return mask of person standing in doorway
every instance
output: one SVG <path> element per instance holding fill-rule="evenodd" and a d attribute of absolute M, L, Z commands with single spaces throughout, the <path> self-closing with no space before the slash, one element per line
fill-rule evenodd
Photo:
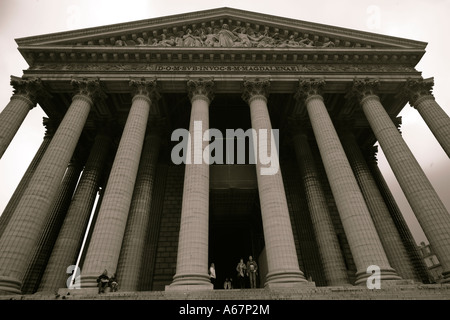
<path fill-rule="evenodd" d="M 216 272 L 214 263 L 211 263 L 209 270 L 210 280 L 213 285 L 213 289 L 215 289 L 216 285 L 215 287 L 216 277 Z"/>
<path fill-rule="evenodd" d="M 247 268 L 242 258 L 241 258 L 236 268 L 238 280 L 241 290 L 245 288 L 245 277 Z"/>
<path fill-rule="evenodd" d="M 249 276 L 250 282 L 250 287 L 252 288 L 256 288 L 256 279 L 258 267 L 256 261 L 253 260 L 252 256 L 249 256 L 249 260 L 246 267 L 247 269 L 247 275 Z"/>

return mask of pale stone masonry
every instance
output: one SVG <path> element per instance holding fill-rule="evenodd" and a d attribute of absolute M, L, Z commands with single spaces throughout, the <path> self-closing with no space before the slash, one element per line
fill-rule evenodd
<path fill-rule="evenodd" d="M 26 271 L 34 245 L 39 239 L 42 230 L 45 225 L 48 212 L 58 191 L 58 187 L 73 153 L 93 103 L 90 96 L 96 94 L 98 89 L 96 83 L 76 82 L 75 85 L 79 87 L 81 92 L 75 95 L 71 104 L 44 155 L 18 205 L 9 223 L 0 240 L 0 291 L 15 292 L 20 292 L 21 281 Z"/>
<path fill-rule="evenodd" d="M 261 162 L 260 155 L 276 155 L 271 158 L 279 162 L 277 146 L 272 144 L 274 141 L 270 138 L 273 133 L 267 106 L 267 96 L 269 93 L 270 82 L 265 79 L 255 79 L 244 82 L 244 88 L 243 99 L 249 104 L 252 128 L 256 131 L 258 141 L 254 141 L 255 146 L 257 143 L 258 154 L 255 154 L 256 166 L 255 164 L 259 195 L 261 206 L 261 212 L 268 264 L 268 272 L 266 276 L 266 282 L 264 286 L 272 287 L 285 286 L 294 286 L 300 283 L 306 282 L 303 272 L 300 270 L 297 257 L 287 203 L 283 183 L 281 170 L 278 167 L 276 173 L 268 174 L 263 174 L 262 169 L 269 166 Z M 267 134 L 267 141 L 262 141 L 261 130 L 266 130 Z"/>
<path fill-rule="evenodd" d="M 121 247 L 125 230 L 141 154 L 151 105 L 156 95 L 156 81 L 139 80 L 129 82 L 134 89 L 134 94 L 131 107 L 109 177 L 100 209 L 98 215 L 90 244 L 83 266 L 82 285 L 86 287 L 97 287 L 97 276 L 107 269 L 110 276 L 116 273 Z"/>
<path fill-rule="evenodd" d="M 190 80 L 187 84 L 189 92 L 189 97 L 192 105 L 190 118 L 188 148 L 190 152 L 186 156 L 183 196 L 178 247 L 177 265 L 172 284 L 166 289 L 185 290 L 189 286 L 189 290 L 198 289 L 212 288 L 208 273 L 209 268 L 208 257 L 209 201 L 209 165 L 203 161 L 203 152 L 208 142 L 203 140 L 203 135 L 209 127 L 209 105 L 214 96 L 213 88 L 215 83 L 211 80 L 198 80 Z M 195 122 L 201 123 L 201 127 L 196 127 Z M 196 148 L 197 144 L 201 148 Z"/>
<path fill-rule="evenodd" d="M 139 169 L 126 227 L 117 269 L 118 279 L 122 290 L 127 291 L 137 291 L 139 287 L 142 262 L 144 258 L 145 242 L 147 234 L 151 229 L 149 224 L 152 214 L 151 210 L 153 188 L 156 173 L 155 171 L 158 160 L 161 141 L 159 129 L 154 123 L 150 123 L 153 126 L 149 126 L 141 156 Z"/>
<path fill-rule="evenodd" d="M 365 284 L 368 275 L 367 270 L 370 266 L 375 265 L 379 266 L 382 273 L 382 278 L 386 280 L 401 279 L 390 265 L 372 220 L 368 209 L 338 136 L 324 104 L 321 92 L 325 82 L 320 80 L 314 81 L 300 80 L 298 96 L 303 96 L 314 133 L 330 184 L 352 252 L 357 268 L 357 277 L 356 284 Z"/>
<path fill-rule="evenodd" d="M 36 97 L 38 91 L 42 91 L 41 84 L 38 79 L 30 80 L 23 80 L 11 80 L 11 83 L 14 87 L 14 93 L 10 101 L 0 114 L 0 158 L 1 158 L 26 117 L 29 111 L 36 106 Z"/>
<path fill-rule="evenodd" d="M 433 248 L 437 254 L 443 267 L 443 274 L 445 279 L 449 279 L 450 273 L 450 215 L 428 179 L 422 169 L 385 110 L 376 93 L 379 82 L 374 80 L 357 80 L 354 85 L 356 91 L 359 96 L 361 106 L 378 141 L 407 199 L 430 243 L 434 243 Z"/>
<path fill-rule="evenodd" d="M 53 203 L 46 219 L 46 223 L 43 229 L 39 240 L 35 246 L 31 255 L 30 263 L 23 279 L 22 293 L 32 293 L 36 291 L 42 274 L 45 269 L 46 265 L 51 254 L 57 237 L 72 199 L 72 196 L 77 185 L 82 168 L 81 161 L 73 158 L 69 163 L 63 178 L 58 189 L 58 193 Z"/>
<path fill-rule="evenodd" d="M 85 166 L 77 188 L 74 195 L 55 244 L 41 280 L 38 290 L 40 292 L 51 292 L 67 285 L 67 281 L 68 275 L 66 271 L 68 267 L 76 264 L 79 252 L 81 248 L 84 237 L 84 233 L 88 225 L 89 220 L 97 194 L 102 176 L 102 169 L 106 162 L 111 145 L 111 140 L 106 131 L 101 131 L 96 137 Z"/>
<path fill-rule="evenodd" d="M 42 142 L 16 189 L 11 197 L 0 218 L 0 238 L 9 221 L 28 184 L 35 170 L 42 158 L 50 142 L 56 128 L 55 127 L 54 123 L 47 118 L 43 118 L 43 123 L 46 128 L 46 131 Z"/>
<path fill-rule="evenodd" d="M 425 52 L 427 43 L 228 8 L 220 8 L 113 25 L 17 39 L 18 48 L 29 66 L 20 77 L 11 76 L 14 95 L 0 114 L 0 158 L 4 153 L 30 110 L 36 106 L 45 111 L 47 131 L 40 147 L 0 217 L 0 295 L 47 297 L 57 291 L 60 296 L 127 297 L 218 297 L 208 275 L 209 264 L 216 263 L 218 289 L 228 276 L 238 286 L 236 264 L 251 257 L 258 263 L 257 290 L 227 290 L 233 299 L 263 297 L 323 297 L 336 290 L 343 296 L 364 292 L 362 296 L 379 298 L 397 291 L 367 294 L 366 280 L 372 278 L 369 266 L 380 268 L 381 286 L 397 288 L 405 284 L 416 288 L 429 280 L 413 236 L 375 160 L 379 143 L 428 240 L 443 267 L 443 287 L 450 281 L 450 215 L 398 131 L 398 115 L 407 103 L 416 108 L 446 153 L 450 153 L 450 120 L 431 92 L 433 79 L 423 79 L 416 67 Z M 97 277 L 105 270 L 119 280 L 119 293 L 97 294 Z M 76 283 L 81 289 L 66 288 L 79 257 Z M 175 136 L 181 131 L 190 138 Z M 154 295 L 142 291 L 163 291 Z"/>
<path fill-rule="evenodd" d="M 418 280 L 404 246 L 400 238 L 400 236 L 388 209 L 374 180 L 361 151 L 358 146 L 354 135 L 350 130 L 351 125 L 343 122 L 341 132 L 341 141 L 350 164 L 353 169 L 354 173 L 366 202 L 373 221 L 382 243 L 383 247 L 391 265 L 401 277 L 405 279 Z"/>
<path fill-rule="evenodd" d="M 409 98 L 410 105 L 417 109 L 427 125 L 448 156 L 450 157 L 450 118 L 437 102 L 431 92 L 434 83 L 432 79 L 425 80 L 421 79 L 419 80 L 409 80 L 405 86 L 404 92 Z"/>
<path fill-rule="evenodd" d="M 303 128 L 294 128 L 293 138 L 294 146 L 299 165 L 303 179 L 309 208 L 314 229 L 326 279 L 329 286 L 346 285 L 350 285 L 345 264 L 330 214 L 325 196 L 321 186 L 313 156 L 308 142 L 308 138 Z"/>

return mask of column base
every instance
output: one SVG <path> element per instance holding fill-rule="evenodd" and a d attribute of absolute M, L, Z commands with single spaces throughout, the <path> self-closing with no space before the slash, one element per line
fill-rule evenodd
<path fill-rule="evenodd" d="M 446 271 L 442 272 L 442 274 L 443 278 L 440 283 L 445 284 L 450 284 L 450 271 Z"/>
<path fill-rule="evenodd" d="M 213 290 L 213 284 L 211 283 L 207 274 L 187 274 L 183 275 L 175 275 L 173 282 L 169 285 L 165 287 L 165 291 L 190 291 L 209 290 Z"/>
<path fill-rule="evenodd" d="M 385 281 L 405 281 L 399 276 L 398 276 L 394 269 L 390 268 L 385 268 L 387 269 L 380 269 L 380 272 L 379 279 L 382 285 Z M 365 271 L 361 271 L 363 272 L 358 272 L 356 273 L 356 277 L 355 286 L 365 286 L 367 285 L 367 281 L 370 277 L 374 276 L 374 274 L 370 274 Z"/>
<path fill-rule="evenodd" d="M 83 275 L 81 276 L 80 285 L 81 289 L 85 289 L 98 288 L 97 278 L 98 278 L 100 274 L 98 275 Z M 74 290 L 80 290 L 78 289 L 71 289 Z"/>
<path fill-rule="evenodd" d="M 21 290 L 22 282 L 14 278 L 5 276 L 0 276 L 0 295 L 1 295 L 22 294 Z"/>
<path fill-rule="evenodd" d="M 311 285 L 315 286 L 315 282 L 308 282 L 305 278 L 303 273 L 299 270 L 289 271 L 284 270 L 282 271 L 272 272 L 268 273 L 266 277 L 266 281 L 264 285 L 265 288 L 281 288 L 296 287 L 300 285 L 304 286 L 305 285 Z"/>

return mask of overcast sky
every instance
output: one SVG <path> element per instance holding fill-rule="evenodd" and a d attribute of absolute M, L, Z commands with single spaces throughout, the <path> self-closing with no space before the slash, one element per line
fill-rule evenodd
<path fill-rule="evenodd" d="M 448 54 L 450 47 L 446 31 L 450 30 L 450 0 L 384 0 L 380 1 L 372 0 L 309 1 L 293 0 L 261 1 L 235 0 L 182 1 L 178 0 L 133 0 L 123 1 L 101 0 L 97 1 L 53 0 L 0 0 L 0 113 L 7 104 L 12 94 L 12 88 L 9 83 L 11 75 L 22 76 L 24 71 L 28 66 L 17 49 L 17 45 L 14 39 L 31 36 L 138 20 L 221 7 L 229 7 L 318 23 L 428 42 L 427 52 L 417 66 L 417 70 L 421 71 L 424 78 L 434 77 L 435 83 L 433 92 L 436 100 L 445 111 L 450 115 L 450 91 L 448 79 L 450 70 Z M 450 161 L 416 110 L 406 105 L 400 114 L 403 119 L 401 129 L 404 138 L 449 211 L 450 211 Z M 0 215 L 42 141 L 44 133 L 42 119 L 45 115 L 39 107 L 32 109 L 17 134 L 0 161 Z M 379 165 L 418 243 L 426 239 L 380 148 L 378 155 Z"/>

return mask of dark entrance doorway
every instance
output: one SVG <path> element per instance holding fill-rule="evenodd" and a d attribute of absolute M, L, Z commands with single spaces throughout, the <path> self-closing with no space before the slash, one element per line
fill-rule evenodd
<path fill-rule="evenodd" d="M 258 189 L 210 189 L 210 213 L 209 246 L 209 264 L 214 263 L 216 268 L 216 289 L 224 289 L 223 285 L 226 278 L 232 278 L 233 288 L 239 288 L 236 267 L 241 257 L 246 263 L 250 254 L 256 260 L 264 247 L 264 243 L 258 193 Z"/>

